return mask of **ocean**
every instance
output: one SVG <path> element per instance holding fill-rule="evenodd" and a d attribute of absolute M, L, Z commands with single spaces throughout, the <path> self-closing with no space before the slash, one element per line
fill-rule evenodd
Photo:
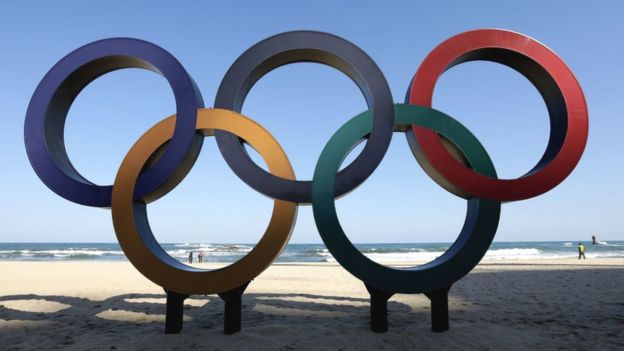
<path fill-rule="evenodd" d="M 117 243 L 0 243 L 0 261 L 71 261 L 84 260 L 107 261 L 122 261 L 127 259 Z M 577 257 L 577 242 L 493 242 L 484 259 L 502 259 L 571 258 Z M 421 260 L 432 260 L 441 255 L 450 247 L 451 243 L 413 243 L 385 244 L 356 244 L 359 250 L 376 262 L 395 262 Z M 206 262 L 233 262 L 239 259 L 253 248 L 253 244 L 213 244 L 191 243 L 160 244 L 170 255 L 185 263 L 191 250 L 196 254 L 201 251 Z M 278 258 L 276 262 L 330 262 L 335 261 L 323 244 L 289 244 Z M 593 245 L 589 242 L 585 242 L 587 258 L 624 258 L 624 241 L 608 241 Z"/>

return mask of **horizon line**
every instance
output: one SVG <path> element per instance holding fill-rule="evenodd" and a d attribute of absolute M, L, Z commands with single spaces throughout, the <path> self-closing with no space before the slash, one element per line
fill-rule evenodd
<path fill-rule="evenodd" d="M 0 244 L 120 244 L 116 241 L 114 242 L 92 241 L 15 241 L 0 241 Z M 158 244 L 203 244 L 226 245 L 255 245 L 258 243 L 234 242 L 164 242 Z M 586 240 L 573 239 L 563 240 L 544 240 L 510 241 L 500 241 L 494 240 L 491 242 L 508 243 L 523 243 L 536 242 L 540 243 L 555 242 L 576 242 L 591 241 L 591 238 Z M 423 242 L 353 242 L 353 244 L 452 244 L 455 242 L 446 242 L 427 241 Z M 301 242 L 290 242 L 286 244 L 309 245 L 325 245 L 322 241 L 320 242 L 309 242 L 305 243 Z M 624 239 L 602 239 L 604 240 L 597 239 L 597 243 L 604 242 L 605 240 L 612 241 L 624 241 Z"/>

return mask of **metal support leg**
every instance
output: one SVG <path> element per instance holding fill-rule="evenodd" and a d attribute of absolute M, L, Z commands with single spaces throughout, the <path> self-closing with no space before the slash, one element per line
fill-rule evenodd
<path fill-rule="evenodd" d="M 179 334 L 183 327 L 183 305 L 184 301 L 189 295 L 179 293 L 165 290 L 167 297 L 166 308 L 165 334 Z"/>
<path fill-rule="evenodd" d="M 449 329 L 448 299 L 448 293 L 450 289 L 450 286 L 439 290 L 425 293 L 425 294 L 431 301 L 431 314 L 432 332 L 441 332 L 445 331 Z"/>
<path fill-rule="evenodd" d="M 224 334 L 229 335 L 233 334 L 241 330 L 241 321 L 242 295 L 249 283 L 249 282 L 231 290 L 218 294 L 219 297 L 224 300 L 225 304 L 224 317 Z"/>
<path fill-rule="evenodd" d="M 364 283 L 370 295 L 370 307 L 371 329 L 373 332 L 382 333 L 388 331 L 387 303 L 388 299 L 395 293 L 390 293 L 379 289 L 366 283 Z"/>

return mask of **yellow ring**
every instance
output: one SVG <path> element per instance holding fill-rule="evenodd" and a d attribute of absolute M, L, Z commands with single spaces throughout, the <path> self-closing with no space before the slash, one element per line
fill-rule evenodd
<path fill-rule="evenodd" d="M 256 246 L 245 256 L 231 265 L 215 270 L 205 270 L 187 266 L 169 256 L 154 239 L 146 216 L 135 217 L 136 211 L 145 211 L 145 200 L 133 200 L 133 195 L 138 175 L 156 152 L 171 138 L 175 123 L 175 114 L 153 126 L 135 143 L 122 162 L 113 186 L 111 207 L 114 227 L 120 246 L 130 261 L 144 276 L 167 290 L 187 294 L 212 294 L 231 290 L 253 279 L 269 266 L 287 244 L 293 229 L 297 212 L 297 203 L 275 199 L 271 220 L 263 236 Z M 213 135 L 214 129 L 228 131 L 242 138 L 262 156 L 272 174 L 286 179 L 295 180 L 294 172 L 284 151 L 270 133 L 253 121 L 232 111 L 219 109 L 199 109 L 197 113 L 197 123 L 196 130 L 207 136 Z M 158 197 L 175 187 L 177 183 L 168 185 Z M 137 226 L 146 234 L 142 238 Z"/>

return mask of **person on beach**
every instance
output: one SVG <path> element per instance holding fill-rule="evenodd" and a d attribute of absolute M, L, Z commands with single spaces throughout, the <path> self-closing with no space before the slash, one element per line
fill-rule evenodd
<path fill-rule="evenodd" d="M 580 261 L 581 257 L 586 260 L 585 253 L 585 246 L 581 243 L 579 243 L 578 248 L 579 257 L 578 258 Z"/>
<path fill-rule="evenodd" d="M 596 236 L 594 235 L 592 235 L 592 244 L 597 244 L 596 240 Z"/>
<path fill-rule="evenodd" d="M 198 254 L 198 263 L 202 263 L 203 261 L 203 253 L 200 251 Z"/>
<path fill-rule="evenodd" d="M 193 262 L 193 253 L 191 250 L 188 257 L 189 264 L 192 264 Z"/>

